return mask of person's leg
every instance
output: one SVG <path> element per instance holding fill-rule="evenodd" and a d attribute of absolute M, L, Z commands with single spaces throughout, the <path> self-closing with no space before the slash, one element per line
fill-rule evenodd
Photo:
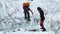
<path fill-rule="evenodd" d="M 44 32 L 45 30 L 46 32 L 46 30 L 43 23 L 45 21 L 41 20 L 40 21 L 41 30 L 42 28 Z"/>
<path fill-rule="evenodd" d="M 26 20 L 27 18 L 27 17 L 26 13 L 24 13 L 25 17 Z"/>
<path fill-rule="evenodd" d="M 30 21 L 30 15 L 28 11 L 27 15 L 28 13 L 28 21 Z"/>
<path fill-rule="evenodd" d="M 41 28 L 44 28 L 43 22 L 44 21 L 40 20 L 40 24 Z"/>

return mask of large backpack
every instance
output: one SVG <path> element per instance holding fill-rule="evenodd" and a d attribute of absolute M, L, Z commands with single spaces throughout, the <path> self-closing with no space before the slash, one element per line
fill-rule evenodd
<path fill-rule="evenodd" d="M 24 2 L 23 5 L 23 7 L 29 7 L 30 3 L 28 2 Z"/>

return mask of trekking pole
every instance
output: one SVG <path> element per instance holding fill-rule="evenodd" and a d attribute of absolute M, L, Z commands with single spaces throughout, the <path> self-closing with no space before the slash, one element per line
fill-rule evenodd
<path fill-rule="evenodd" d="M 33 19 L 36 24 L 39 24 L 37 23 L 41 20 L 40 19 L 36 19 L 38 18 L 34 16 L 36 15 L 32 16 L 35 18 Z"/>

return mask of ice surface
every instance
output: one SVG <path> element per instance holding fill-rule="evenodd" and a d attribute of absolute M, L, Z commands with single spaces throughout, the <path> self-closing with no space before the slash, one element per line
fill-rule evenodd
<path fill-rule="evenodd" d="M 44 17 L 45 15 L 45 21 L 44 22 L 45 28 L 49 31 L 53 31 L 57 34 L 60 34 L 59 31 L 60 33 L 60 14 L 59 16 L 60 12 L 60 0 L 37 0 L 29 1 L 30 3 L 30 7 L 32 10 L 34 14 L 33 16 L 30 12 L 31 18 L 31 22 L 27 23 L 26 24 L 26 19 L 25 21 L 23 12 L 22 3 L 29 0 L 0 0 L 0 31 L 8 31 L 13 30 L 18 28 L 22 28 L 24 30 L 25 29 L 29 30 L 30 29 L 35 29 L 33 28 L 39 29 L 40 28 L 39 23 L 39 20 L 38 22 L 37 24 L 37 19 L 38 21 L 40 17 L 39 12 L 38 14 L 37 8 L 38 6 L 42 8 L 45 14 Z M 34 21 L 35 19 L 35 23 Z M 37 28 L 37 26 L 38 26 L 38 27 Z M 10 34 L 11 34 L 11 33 L 10 32 Z"/>

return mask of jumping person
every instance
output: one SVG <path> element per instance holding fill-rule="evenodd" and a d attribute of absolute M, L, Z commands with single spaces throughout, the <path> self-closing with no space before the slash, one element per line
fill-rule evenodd
<path fill-rule="evenodd" d="M 24 2 L 23 5 L 24 12 L 25 18 L 26 19 L 29 21 L 30 21 L 30 17 L 29 10 L 30 10 L 33 16 L 33 13 L 31 9 L 29 7 L 30 3 L 28 2 Z"/>
<path fill-rule="evenodd" d="M 46 30 L 43 23 L 45 19 L 43 10 L 39 7 L 37 7 L 37 11 L 38 10 L 40 14 L 40 19 L 41 17 L 40 22 L 41 29 L 43 29 L 43 31 L 47 31 Z"/>

